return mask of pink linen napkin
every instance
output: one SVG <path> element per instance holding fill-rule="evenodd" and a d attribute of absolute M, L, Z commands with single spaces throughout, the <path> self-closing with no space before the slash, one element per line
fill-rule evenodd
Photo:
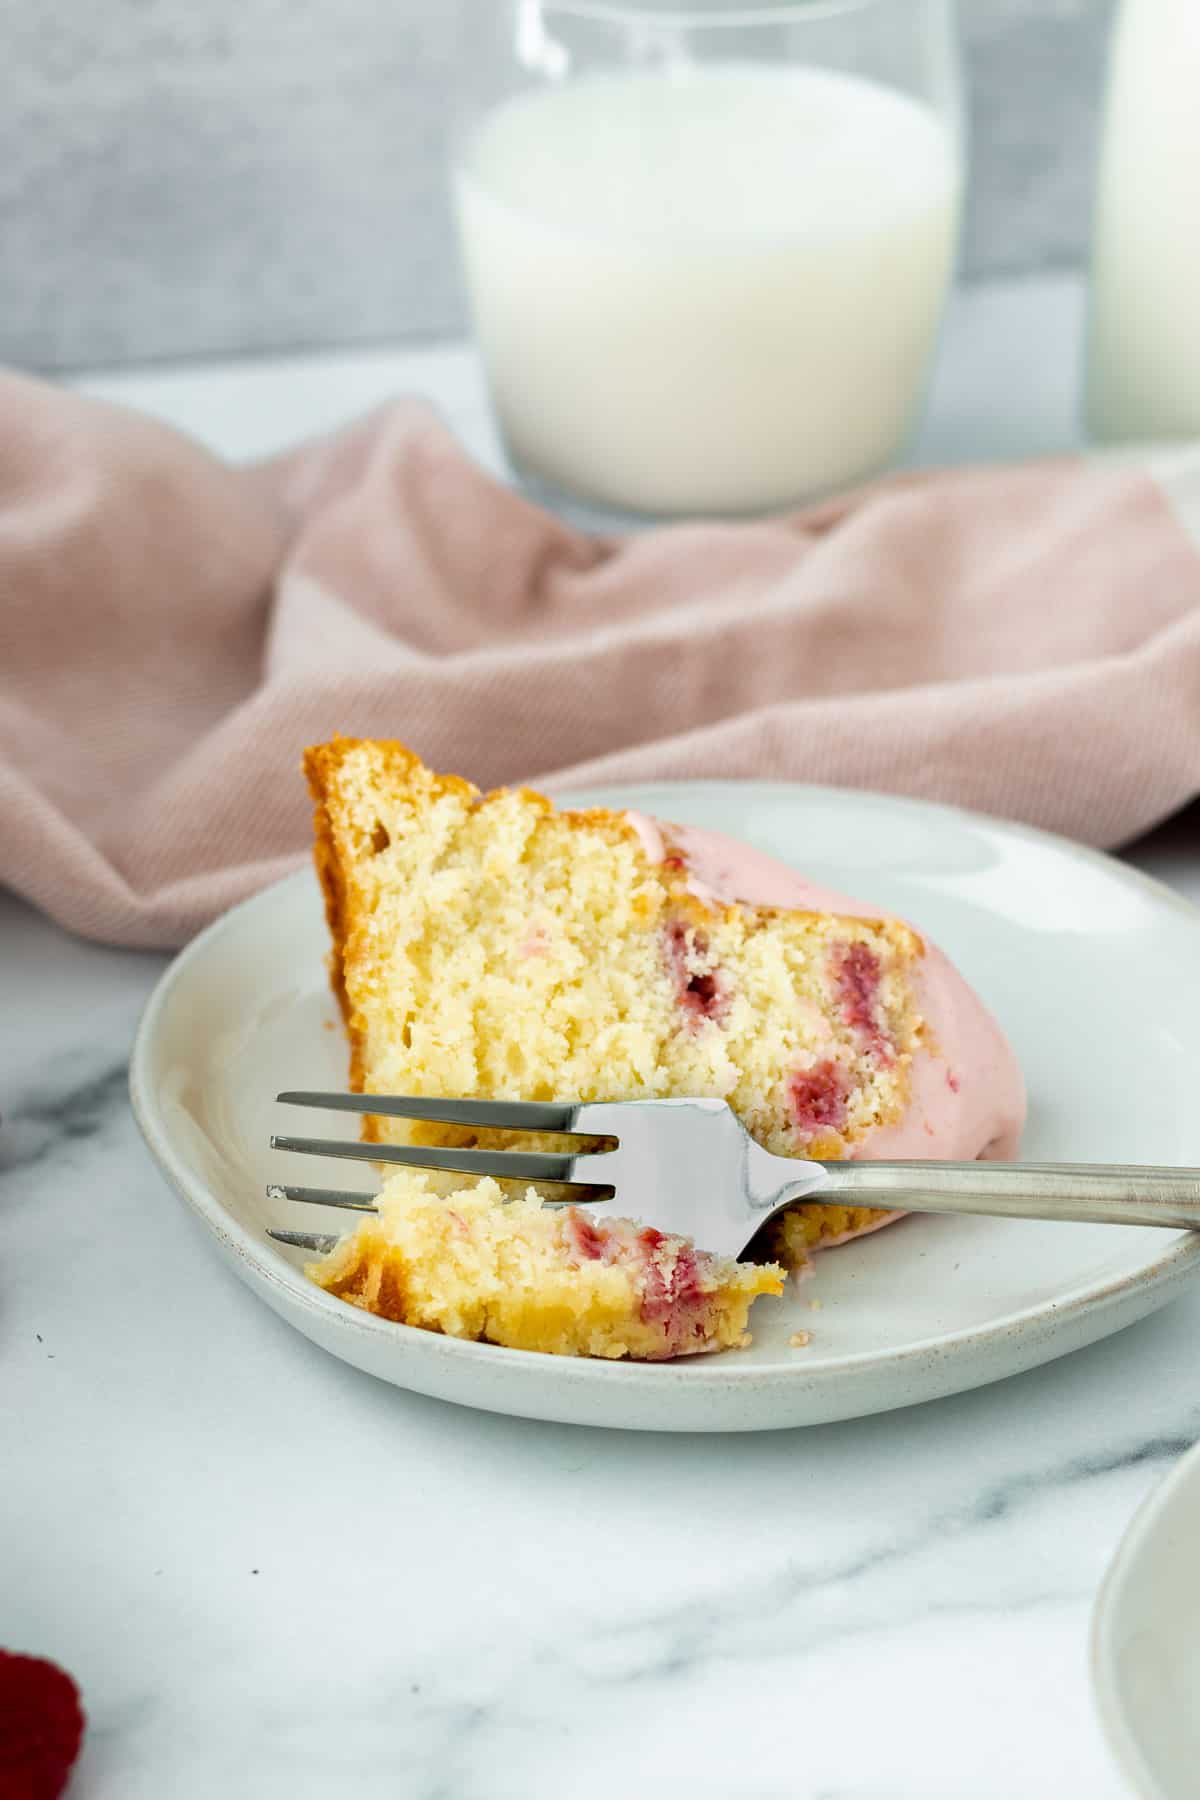
<path fill-rule="evenodd" d="M 311 808 L 297 769 L 303 746 L 333 734 L 401 736 L 431 764 L 488 785 L 528 779 L 557 785 L 698 776 L 771 777 L 868 787 L 952 801 L 1112 846 L 1171 813 L 1200 790 L 1200 457 L 1170 472 L 1070 462 L 894 478 L 837 501 L 760 523 L 682 525 L 604 541 L 580 535 L 484 476 L 421 403 L 393 403 L 340 434 L 254 468 L 232 468 L 160 423 L 17 375 L 0 375 L 0 879 L 78 933 L 128 945 L 176 946 L 222 909 L 293 867 L 309 853 Z"/>

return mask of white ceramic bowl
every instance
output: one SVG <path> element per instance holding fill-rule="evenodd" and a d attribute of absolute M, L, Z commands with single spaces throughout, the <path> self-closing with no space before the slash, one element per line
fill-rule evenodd
<path fill-rule="evenodd" d="M 1196 1445 L 1141 1506 L 1122 1541 L 1097 1598 L 1092 1626 L 1092 1674 L 1097 1706 L 1110 1746 L 1135 1792 L 1145 1800 L 1193 1800 L 1200 1791 L 1200 1447 Z"/>

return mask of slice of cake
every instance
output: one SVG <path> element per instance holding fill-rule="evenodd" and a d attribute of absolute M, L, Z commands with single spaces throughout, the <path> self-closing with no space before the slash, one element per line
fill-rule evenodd
<path fill-rule="evenodd" d="M 782 1292 L 783 1270 L 708 1256 L 683 1239 L 622 1219 L 600 1219 L 579 1209 L 547 1207 L 533 1189 L 505 1204 L 500 1187 L 491 1179 L 447 1193 L 422 1175 L 403 1170 L 389 1177 L 378 1200 L 379 1211 L 307 1272 L 319 1286 L 359 1307 L 393 1320 L 450 1335 L 552 1354 L 655 1360 L 745 1344 L 748 1311 L 756 1296 Z"/>
<path fill-rule="evenodd" d="M 863 1155 L 964 1158 L 1014 1153 L 1025 1107 L 1019 1070 L 997 1026 L 946 959 L 902 921 L 814 888 L 785 866 L 729 839 L 616 811 L 561 811 L 527 789 L 481 794 L 463 779 L 435 775 L 401 744 L 338 739 L 307 751 L 306 769 L 316 804 L 316 855 L 333 943 L 332 974 L 350 1037 L 352 1086 L 369 1093 L 594 1100 L 680 1096 L 723 1096 L 762 1145 L 777 1153 L 828 1160 Z M 809 1203 L 789 1211 L 771 1229 L 770 1250 L 797 1266 L 814 1246 L 838 1242 L 889 1221 L 890 1213 Z M 401 1141 L 486 1142 L 486 1135 L 370 1118 L 366 1135 Z"/>

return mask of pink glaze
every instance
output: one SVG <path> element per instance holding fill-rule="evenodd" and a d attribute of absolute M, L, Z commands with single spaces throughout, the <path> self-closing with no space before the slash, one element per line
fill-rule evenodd
<path fill-rule="evenodd" d="M 925 954 L 914 972 L 918 1006 L 927 1022 L 929 1047 L 917 1053 L 910 1068 L 911 1098 L 904 1116 L 897 1124 L 872 1131 L 857 1153 L 864 1158 L 969 1160 L 979 1158 L 1010 1160 L 1016 1155 L 1026 1110 L 1024 1081 L 1015 1057 L 996 1021 L 943 953 L 925 938 Z M 832 912 L 877 919 L 882 909 L 822 888 L 761 851 L 719 834 L 688 826 L 665 826 L 631 813 L 626 815 L 653 861 L 663 861 L 665 828 L 673 850 L 683 854 L 689 870 L 688 889 L 707 904 L 745 904 Z"/>
<path fill-rule="evenodd" d="M 627 822 L 635 832 L 649 861 L 656 864 L 663 862 L 666 854 L 662 834 L 657 821 L 649 816 L 633 811 L 629 811 L 624 815 Z"/>

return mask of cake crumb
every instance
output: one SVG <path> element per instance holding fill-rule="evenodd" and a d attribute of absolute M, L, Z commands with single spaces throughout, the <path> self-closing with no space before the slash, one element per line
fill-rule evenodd
<path fill-rule="evenodd" d="M 789 1346 L 799 1348 L 805 1347 L 811 1342 L 811 1333 L 807 1331 L 804 1330 L 793 1333 L 789 1339 Z"/>
<path fill-rule="evenodd" d="M 821 1299 L 816 1296 L 809 1301 L 809 1305 L 812 1310 L 821 1310 L 823 1303 Z"/>

